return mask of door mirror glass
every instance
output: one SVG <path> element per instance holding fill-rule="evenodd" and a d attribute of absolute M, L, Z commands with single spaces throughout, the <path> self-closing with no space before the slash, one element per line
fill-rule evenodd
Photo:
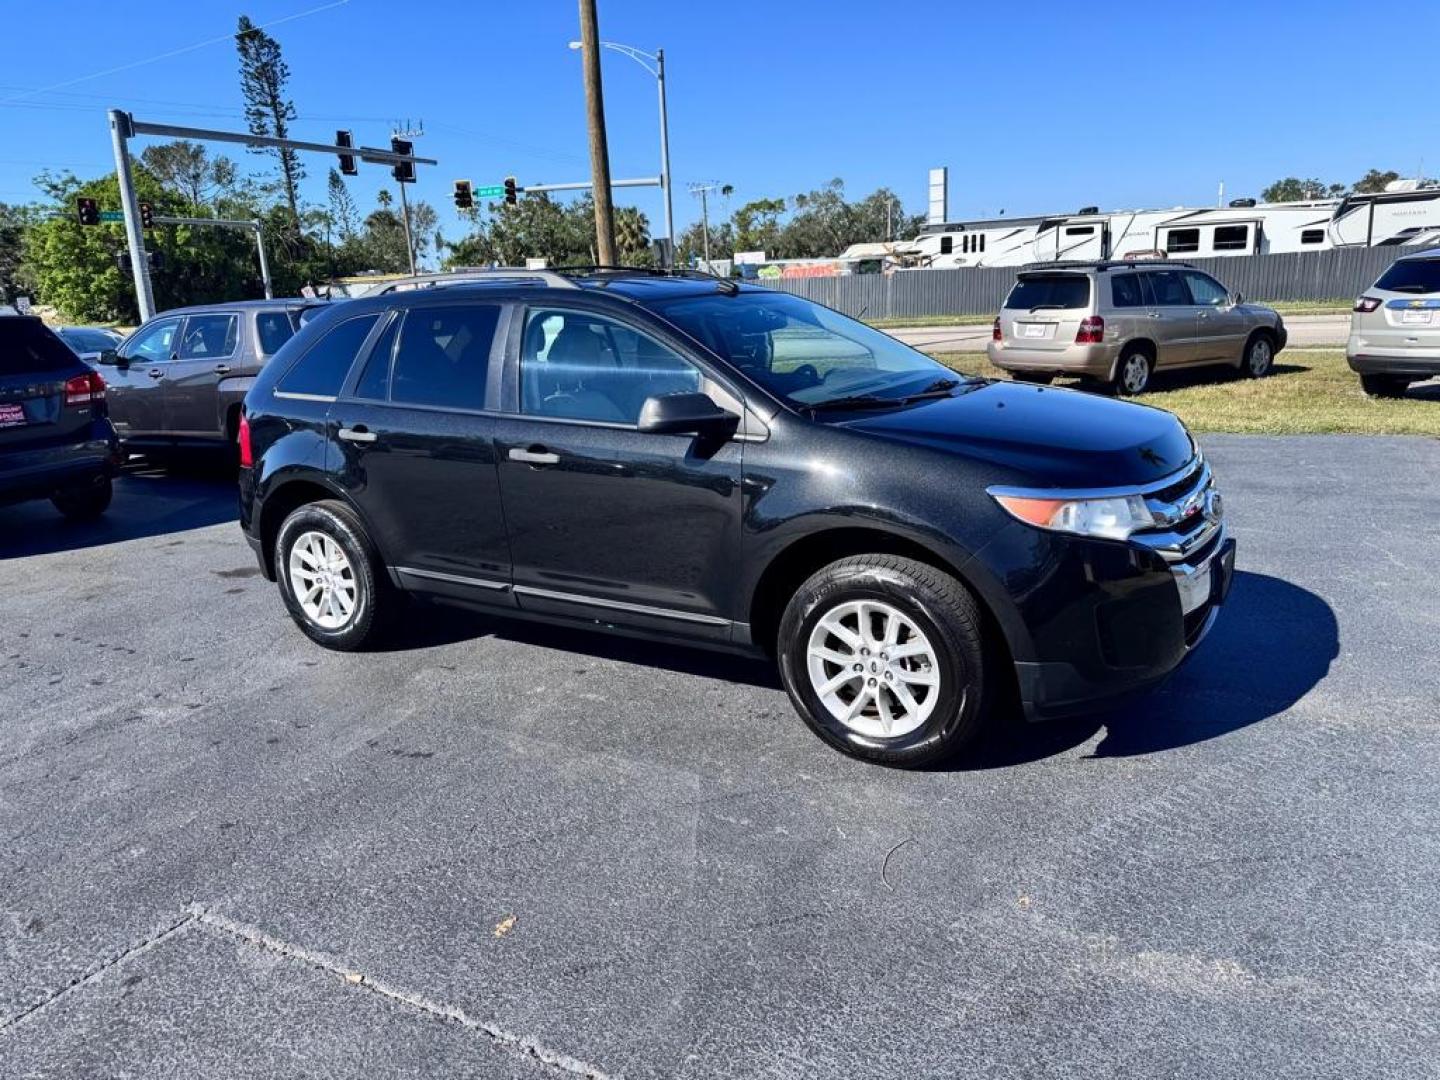
<path fill-rule="evenodd" d="M 111 348 L 100 351 L 98 355 L 97 360 L 99 364 L 110 366 L 120 366 L 122 362 L 116 350 Z"/>
<path fill-rule="evenodd" d="M 697 393 L 677 393 L 652 396 L 643 401 L 638 420 L 638 430 L 645 433 L 664 434 L 729 435 L 735 430 L 739 420 L 738 416 L 725 410 L 706 394 Z"/>
<path fill-rule="evenodd" d="M 1236 307 L 1245 303 L 1243 293 L 1236 291 L 1238 292 L 1233 293 L 1231 299 L 1231 304 Z"/>

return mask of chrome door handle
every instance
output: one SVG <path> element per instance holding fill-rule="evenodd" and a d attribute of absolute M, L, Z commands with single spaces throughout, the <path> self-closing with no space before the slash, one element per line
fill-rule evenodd
<path fill-rule="evenodd" d="M 508 451 L 508 458 L 513 461 L 523 462 L 533 465 L 557 465 L 560 459 L 558 454 L 541 450 L 529 450 L 517 448 L 513 448 Z"/>
<path fill-rule="evenodd" d="M 342 440 L 357 443 L 374 443 L 377 439 L 377 434 L 366 430 L 362 425 L 354 428 L 341 427 L 338 432 L 338 437 Z"/>
<path fill-rule="evenodd" d="M 1152 319 L 1161 319 L 1164 317 L 1162 313 L 1153 311 L 1147 313 L 1148 317 Z"/>
<path fill-rule="evenodd" d="M 223 375 L 227 374 L 231 371 L 231 367 L 229 365 L 221 363 L 216 365 L 213 370 L 216 374 Z"/>
<path fill-rule="evenodd" d="M 163 370 L 159 368 L 152 368 L 147 373 L 150 378 L 155 379 L 163 378 Z"/>
<path fill-rule="evenodd" d="M 1203 319 L 1207 319 L 1211 317 L 1209 312 L 1198 312 L 1198 318 Z"/>

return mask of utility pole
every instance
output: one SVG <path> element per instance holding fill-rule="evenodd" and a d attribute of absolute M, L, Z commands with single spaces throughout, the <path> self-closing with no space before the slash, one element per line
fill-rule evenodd
<path fill-rule="evenodd" d="M 690 184 L 689 189 L 693 195 L 700 196 L 702 207 L 702 218 L 703 256 L 708 268 L 710 261 L 710 253 L 708 219 L 708 193 L 718 190 L 724 196 L 731 195 L 732 188 L 728 185 L 721 185 L 714 182 Z"/>
<path fill-rule="evenodd" d="M 596 0 L 579 0 L 582 52 L 595 212 L 597 260 L 601 265 L 614 265 L 619 262 L 615 252 L 613 207 L 604 114 L 603 93 L 599 51 L 600 45 Z"/>
<path fill-rule="evenodd" d="M 412 235 L 411 223 L 406 192 L 406 182 L 397 179 L 402 207 L 402 221 L 406 244 L 409 272 L 413 277 L 416 273 L 415 246 Z M 392 139 L 412 140 L 424 135 L 423 121 L 417 126 L 412 126 L 407 118 L 403 125 L 396 123 L 392 130 Z"/>
<path fill-rule="evenodd" d="M 111 109 L 108 113 L 125 227 L 140 320 L 144 322 L 151 318 L 156 312 L 131 168 L 131 161 L 128 149 L 128 139 L 133 135 L 132 120 L 129 114 L 117 109 Z"/>
<path fill-rule="evenodd" d="M 668 121 L 666 95 L 664 49 L 656 50 L 657 76 L 659 91 L 659 110 L 661 141 L 662 184 L 665 201 L 665 225 L 667 238 L 670 244 L 672 263 L 675 240 L 673 221 L 672 177 L 671 172 L 668 139 Z"/>

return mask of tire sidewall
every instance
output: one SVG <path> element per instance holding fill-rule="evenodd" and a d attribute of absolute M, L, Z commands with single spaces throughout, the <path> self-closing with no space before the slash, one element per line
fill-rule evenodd
<path fill-rule="evenodd" d="M 786 611 L 780 627 L 778 657 L 782 681 L 792 701 L 808 725 L 824 741 L 850 755 L 888 764 L 907 765 L 923 764 L 943 755 L 958 731 L 971 723 L 980 707 L 983 688 L 983 663 L 978 649 L 962 640 L 939 613 L 943 607 L 923 584 L 905 574 L 883 568 L 846 567 L 844 571 L 822 580 L 816 588 L 803 587 Z M 927 720 L 913 731 L 893 739 L 875 739 L 855 732 L 833 717 L 815 692 L 808 673 L 808 641 L 816 625 L 827 611 L 846 602 L 869 599 L 883 602 L 899 609 L 921 629 L 934 648 L 941 677 L 938 701 Z"/>
<path fill-rule="evenodd" d="M 375 618 L 377 583 L 370 546 L 358 524 L 348 513 L 322 503 L 305 505 L 292 512 L 281 525 L 275 543 L 275 562 L 277 582 L 287 610 L 299 627 L 313 640 L 329 648 L 347 650 L 358 648 L 366 641 Z M 341 547 L 352 567 L 357 588 L 356 609 L 349 621 L 335 629 L 326 629 L 313 622 L 300 605 L 291 580 L 289 561 L 292 546 L 300 536 L 309 530 L 324 533 Z"/>
<path fill-rule="evenodd" d="M 56 509 L 68 519 L 78 521 L 90 520 L 98 517 L 108 509 L 113 497 L 113 482 L 109 476 L 101 475 L 90 480 L 59 490 L 53 494 L 51 500 Z"/>

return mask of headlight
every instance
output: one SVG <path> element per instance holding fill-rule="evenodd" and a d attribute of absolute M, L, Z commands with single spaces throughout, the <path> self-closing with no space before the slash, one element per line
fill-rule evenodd
<path fill-rule="evenodd" d="M 1067 499 L 1046 497 L 1043 492 L 1025 494 L 1013 492 L 1000 493 L 992 491 L 992 495 L 1003 508 L 1017 519 L 1036 527 L 1077 535 L 1122 540 L 1127 539 L 1137 530 L 1154 526 L 1156 522 L 1144 499 L 1138 495 L 1128 495 Z"/>

